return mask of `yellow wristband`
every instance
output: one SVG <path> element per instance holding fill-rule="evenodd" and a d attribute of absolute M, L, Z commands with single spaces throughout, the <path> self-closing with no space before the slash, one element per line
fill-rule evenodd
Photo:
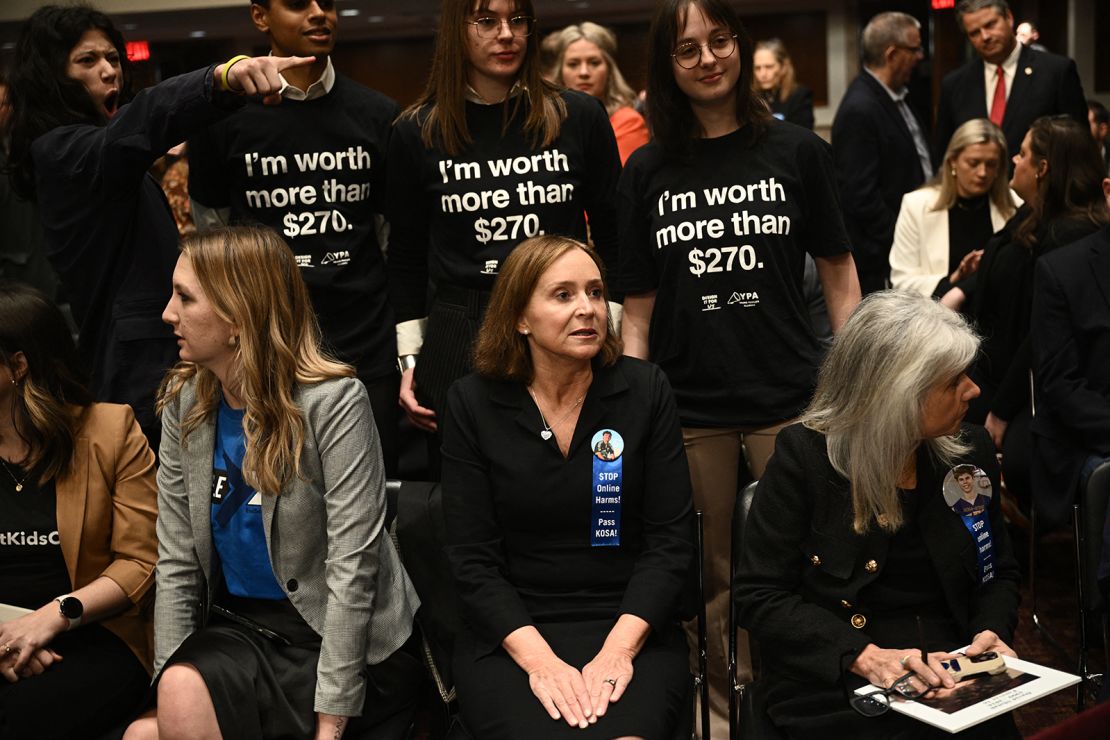
<path fill-rule="evenodd" d="M 248 55 L 241 55 L 243 54 L 232 57 L 223 66 L 220 77 L 222 91 L 232 91 L 228 81 L 228 73 L 231 67 L 238 62 L 250 58 Z"/>

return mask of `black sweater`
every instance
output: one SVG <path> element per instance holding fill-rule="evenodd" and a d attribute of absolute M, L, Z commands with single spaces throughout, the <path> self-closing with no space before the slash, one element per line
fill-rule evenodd
<path fill-rule="evenodd" d="M 504 125 L 505 106 L 466 103 L 467 126 L 473 141 L 463 152 L 451 157 L 437 148 L 426 148 L 421 140 L 420 123 L 427 112 L 398 121 L 391 139 L 388 158 L 390 240 L 389 249 L 390 294 L 398 323 L 425 316 L 428 283 L 489 291 L 504 260 L 518 243 L 536 234 L 561 234 L 585 241 L 587 214 L 592 240 L 607 265 L 617 264 L 615 192 L 621 166 L 612 127 L 600 102 L 580 92 L 563 91 L 567 112 L 558 137 L 548 146 L 537 150 L 522 129 L 523 110 Z"/>

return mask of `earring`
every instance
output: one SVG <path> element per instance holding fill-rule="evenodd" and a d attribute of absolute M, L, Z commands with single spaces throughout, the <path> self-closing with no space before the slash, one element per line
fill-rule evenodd
<path fill-rule="evenodd" d="M 954 166 L 951 170 L 951 174 L 954 178 L 956 176 L 957 172 L 955 167 Z"/>
<path fill-rule="evenodd" d="M 530 334 L 530 330 L 526 329 L 524 329 L 521 333 L 523 334 L 521 335 L 527 336 Z"/>
<path fill-rule="evenodd" d="M 230 335 L 227 341 L 227 345 L 232 348 L 236 347 L 238 343 L 238 338 L 234 335 Z"/>

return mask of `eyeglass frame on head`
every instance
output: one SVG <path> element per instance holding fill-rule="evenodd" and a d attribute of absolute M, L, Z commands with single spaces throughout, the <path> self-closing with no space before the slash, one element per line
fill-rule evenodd
<path fill-rule="evenodd" d="M 507 25 L 512 35 L 519 38 L 525 38 L 531 35 L 534 31 L 535 18 L 531 16 L 520 15 L 505 19 L 492 16 L 482 16 L 474 20 L 464 21 L 469 25 L 473 26 L 478 36 L 482 38 L 495 38 L 499 35 L 503 25 Z M 525 21 L 525 33 L 517 33 L 513 23 L 521 20 Z M 493 21 L 497 22 L 496 29 L 487 24 L 488 34 L 482 30 L 485 21 Z"/>
<path fill-rule="evenodd" d="M 700 62 L 703 49 L 708 48 L 711 54 L 717 59 L 727 59 L 737 52 L 738 45 L 738 33 L 715 35 L 706 45 L 690 41 L 679 45 L 671 55 L 677 65 L 684 69 L 694 69 Z M 730 45 L 729 52 L 721 56 L 713 49 L 712 43 L 726 37 Z M 688 49 L 697 49 L 696 56 L 691 58 L 692 66 L 685 66 L 679 59 L 679 54 Z"/>

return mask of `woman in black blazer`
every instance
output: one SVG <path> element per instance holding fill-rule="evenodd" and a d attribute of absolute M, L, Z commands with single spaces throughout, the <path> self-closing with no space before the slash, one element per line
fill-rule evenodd
<path fill-rule="evenodd" d="M 481 738 L 614 737 L 661 738 L 672 734 L 690 681 L 678 610 L 694 554 L 690 481 L 676 408 L 667 380 L 656 366 L 623 356 L 608 315 L 597 254 L 577 241 L 551 236 L 525 240 L 506 260 L 493 292 L 475 351 L 475 372 L 455 383 L 448 393 L 443 444 L 443 485 L 449 557 L 460 596 L 465 627 L 456 647 L 454 669 L 462 716 L 472 736 Z"/>
<path fill-rule="evenodd" d="M 814 128 L 813 94 L 809 88 L 796 82 L 794 67 L 788 52 L 780 39 L 774 38 L 756 43 L 753 58 L 753 71 L 757 92 L 767 103 L 774 117 L 810 129 Z"/>
<path fill-rule="evenodd" d="M 1000 511 L 993 448 L 983 429 L 960 425 L 977 386 L 965 375 L 980 343 L 963 318 L 924 297 L 887 290 L 867 297 L 848 321 L 824 362 L 815 396 L 800 423 L 783 430 L 752 507 L 735 582 L 739 621 L 760 644 L 764 674 L 761 679 L 770 719 L 792 737 L 812 737 L 830 731 L 838 737 L 915 737 L 933 730 L 894 711 L 868 718 L 854 712 L 845 693 L 867 683 L 884 687 L 899 686 L 912 695 L 953 686 L 939 663 L 952 651 L 969 644 L 968 656 L 991 651 L 1008 656 L 1017 615 L 1019 574 Z M 962 493 L 956 474 L 971 469 L 980 494 L 990 497 L 989 506 L 962 513 L 954 509 Z M 1015 729 L 1008 715 L 975 728 L 989 738 L 1012 736 Z"/>

